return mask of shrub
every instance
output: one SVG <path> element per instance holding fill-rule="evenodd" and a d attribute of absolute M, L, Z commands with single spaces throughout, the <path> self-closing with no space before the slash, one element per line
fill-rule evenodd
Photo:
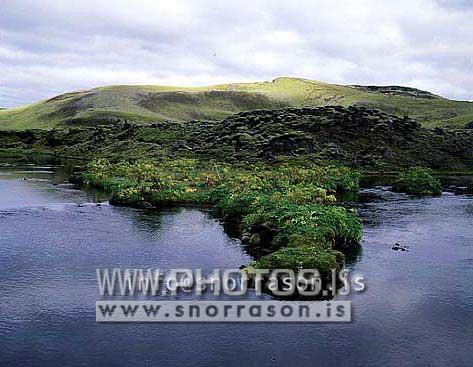
<path fill-rule="evenodd" d="M 431 171 L 429 169 L 420 167 L 414 167 L 400 174 L 399 177 L 393 186 L 393 190 L 396 191 L 418 196 L 436 196 L 441 195 L 442 189 L 440 181 L 431 175 Z"/>
<path fill-rule="evenodd" d="M 87 185 L 96 186 L 104 189 L 105 182 L 109 180 L 112 166 L 108 160 L 104 159 L 98 159 L 93 161 L 88 164 L 86 173 L 84 175 L 84 183 Z"/>
<path fill-rule="evenodd" d="M 113 192 L 112 197 L 110 201 L 114 204 L 119 205 L 128 205 L 135 206 L 139 205 L 143 202 L 143 198 L 141 192 L 136 186 L 128 187 L 119 189 Z"/>
<path fill-rule="evenodd" d="M 361 240 L 362 232 L 362 226 L 360 221 L 356 214 L 342 207 L 336 206 L 327 206 L 316 204 L 297 205 L 288 203 L 282 205 L 269 210 L 262 206 L 255 213 L 248 215 L 243 218 L 243 222 L 246 227 L 250 227 L 255 224 L 262 223 L 270 223 L 280 230 L 274 241 L 274 247 L 289 246 L 316 245 L 326 247 L 330 247 L 338 245 L 343 247 L 347 244 L 353 244 L 357 243 Z"/>

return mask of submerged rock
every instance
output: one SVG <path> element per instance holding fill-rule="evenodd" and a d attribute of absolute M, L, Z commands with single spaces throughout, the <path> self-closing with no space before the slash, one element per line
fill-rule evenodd
<path fill-rule="evenodd" d="M 392 250 L 399 251 L 409 251 L 409 246 L 407 245 L 402 245 L 398 243 L 396 243 L 392 246 Z"/>

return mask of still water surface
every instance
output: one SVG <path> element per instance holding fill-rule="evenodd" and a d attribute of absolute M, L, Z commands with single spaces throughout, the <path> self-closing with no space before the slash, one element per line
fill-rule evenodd
<path fill-rule="evenodd" d="M 78 190 L 67 183 L 67 176 L 55 166 L 0 166 L 0 366 L 172 366 L 216 365 L 223 366 L 380 366 L 467 366 L 473 363 L 473 197 L 445 193 L 439 198 L 410 199 L 379 186 L 364 192 L 377 197 L 359 205 L 365 225 L 362 253 L 350 260 L 348 266 L 355 273 L 364 274 L 367 291 L 352 296 L 354 319 L 351 324 L 129 324 L 109 325 L 95 324 L 95 301 L 99 299 L 95 268 L 235 268 L 252 260 L 239 241 L 228 237 L 221 225 L 205 212 L 188 209 L 149 213 L 134 209 L 111 207 L 96 193 Z M 400 252 L 390 249 L 395 242 L 411 246 L 409 252 Z"/>

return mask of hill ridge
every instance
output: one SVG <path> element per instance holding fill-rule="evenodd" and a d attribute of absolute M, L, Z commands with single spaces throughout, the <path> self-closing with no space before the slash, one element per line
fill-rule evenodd
<path fill-rule="evenodd" d="M 112 124 L 122 120 L 145 124 L 161 121 L 186 121 L 194 119 L 219 121 L 237 112 L 259 109 L 271 109 L 285 107 L 315 107 L 335 105 L 350 106 L 358 106 L 381 110 L 401 117 L 406 115 L 417 120 L 426 127 L 448 126 L 461 128 L 473 121 L 473 103 L 469 102 L 450 100 L 432 93 L 415 88 L 398 86 L 346 85 L 331 84 L 302 78 L 280 77 L 269 81 L 250 83 L 219 84 L 210 86 L 182 87 L 151 85 L 113 85 L 66 93 L 28 105 L 4 110 L 0 110 L 0 129 L 20 129 L 36 128 L 49 129 L 58 126 Z"/>

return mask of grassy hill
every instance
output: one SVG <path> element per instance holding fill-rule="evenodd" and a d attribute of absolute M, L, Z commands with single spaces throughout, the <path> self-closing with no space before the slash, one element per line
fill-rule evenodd
<path fill-rule="evenodd" d="M 400 116 L 408 115 L 428 127 L 450 125 L 448 126 L 462 127 L 473 120 L 473 103 L 469 102 L 449 100 L 430 93 L 412 88 L 392 86 L 385 87 L 367 86 L 345 86 L 295 78 L 278 78 L 270 82 L 226 84 L 203 87 L 131 86 L 111 86 L 69 93 L 22 107 L 0 110 L 0 129 L 13 129 L 18 130 L 30 128 L 50 129 L 57 126 L 90 125 L 113 123 L 124 119 L 137 123 L 149 123 L 163 121 L 183 121 L 196 119 L 209 120 L 220 120 L 236 112 L 259 109 L 268 109 L 290 107 L 339 105 L 346 106 L 354 105 L 377 109 Z"/>

